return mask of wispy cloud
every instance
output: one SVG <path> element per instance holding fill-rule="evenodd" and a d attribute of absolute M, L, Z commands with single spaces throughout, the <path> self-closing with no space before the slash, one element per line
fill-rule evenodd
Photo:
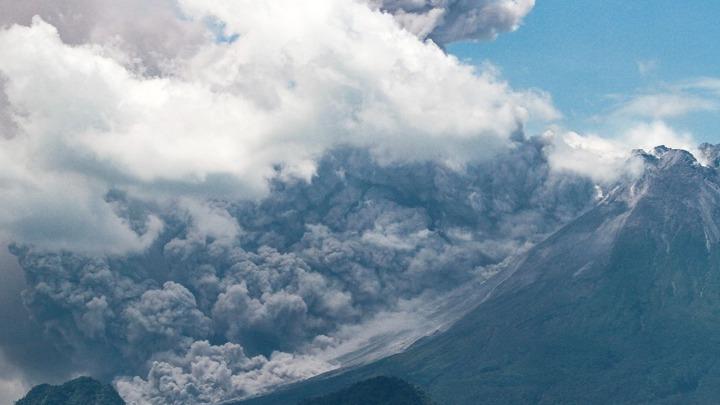
<path fill-rule="evenodd" d="M 720 98 L 720 78 L 714 77 L 702 77 L 698 78 L 684 82 L 678 86 L 683 89 L 690 90 L 703 91 L 711 93 Z"/>
<path fill-rule="evenodd" d="M 646 60 L 640 60 L 636 62 L 636 65 L 639 73 L 644 76 L 651 73 L 656 70 L 659 66 L 659 61 L 652 59 L 648 59 Z"/>
<path fill-rule="evenodd" d="M 635 96 L 623 103 L 612 112 L 611 117 L 663 119 L 680 117 L 694 112 L 711 111 L 716 111 L 720 106 L 717 100 L 698 95 L 683 93 L 656 93 Z"/>

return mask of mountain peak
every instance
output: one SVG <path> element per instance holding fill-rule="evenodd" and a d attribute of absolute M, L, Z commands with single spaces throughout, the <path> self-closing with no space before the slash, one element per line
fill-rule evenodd
<path fill-rule="evenodd" d="M 652 152 L 653 155 L 658 158 L 658 166 L 661 168 L 668 168 L 680 165 L 688 165 L 692 166 L 698 164 L 696 158 L 688 151 L 681 149 L 675 149 L 669 148 L 663 145 L 661 145 L 654 148 Z"/>

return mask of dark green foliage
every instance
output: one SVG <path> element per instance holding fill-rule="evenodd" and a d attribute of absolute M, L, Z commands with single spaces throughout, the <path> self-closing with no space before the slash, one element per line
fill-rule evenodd
<path fill-rule="evenodd" d="M 427 395 L 416 387 L 398 378 L 381 376 L 359 382 L 349 387 L 328 395 L 324 396 L 307 399 L 300 402 L 299 405 L 429 405 L 433 404 Z"/>
<path fill-rule="evenodd" d="M 17 402 L 16 405 L 124 405 L 125 403 L 112 386 L 103 384 L 89 377 L 81 377 L 65 383 L 59 386 L 54 386 L 46 384 L 39 385 L 35 387 L 22 399 Z"/>

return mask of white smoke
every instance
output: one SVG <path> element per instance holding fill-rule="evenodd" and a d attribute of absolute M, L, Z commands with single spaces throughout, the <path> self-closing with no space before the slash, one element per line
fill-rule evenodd
<path fill-rule="evenodd" d="M 207 40 L 190 52 L 174 58 L 171 70 L 160 76 L 140 75 L 117 56 L 120 51 L 101 41 L 76 45 L 65 43 L 55 27 L 36 16 L 30 26 L 15 25 L 0 31 L 0 69 L 6 101 L 0 102 L 9 135 L 0 139 L 3 169 L 0 185 L 0 226 L 6 238 L 52 249 L 122 252 L 144 250 L 163 226 L 150 216 L 142 234 L 136 233 L 103 198 L 109 188 L 120 188 L 145 199 L 192 198 L 213 196 L 245 198 L 265 195 L 269 179 L 277 176 L 307 178 L 314 172 L 315 159 L 338 144 L 369 148 L 384 162 L 434 160 L 458 165 L 494 154 L 532 117 L 550 120 L 558 116 L 546 95 L 535 91 L 514 91 L 491 70 L 478 71 L 402 29 L 390 15 L 350 0 L 307 4 L 291 1 L 184 2 L 179 3 L 187 20 L 221 22 L 224 32 L 238 40 L 222 42 Z M 96 36 L 76 34 L 73 41 L 92 40 Z"/>

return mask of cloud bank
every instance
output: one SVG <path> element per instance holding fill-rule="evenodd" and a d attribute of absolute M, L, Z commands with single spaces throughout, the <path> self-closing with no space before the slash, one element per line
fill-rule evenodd
<path fill-rule="evenodd" d="M 330 2 L 153 0 L 149 2 L 32 1 L 21 4 L 0 0 L 0 68 L 0 238 L 10 241 L 28 282 L 21 297 L 32 318 L 64 361 L 55 378 L 82 372 L 112 380 L 127 401 L 134 404 L 207 403 L 255 394 L 289 382 L 308 377 L 367 356 L 369 342 L 388 335 L 386 347 L 401 347 L 439 324 L 440 317 L 420 314 L 422 303 L 440 300 L 465 282 L 487 278 L 511 252 L 521 250 L 583 208 L 594 195 L 585 179 L 554 180 L 543 157 L 545 143 L 525 140 L 521 130 L 530 120 L 551 121 L 560 117 L 545 92 L 512 89 L 492 67 L 473 68 L 446 54 L 437 44 L 469 39 L 488 39 L 517 27 L 533 2 L 483 1 L 416 4 L 343 0 Z M 388 328 L 387 319 L 406 319 L 401 336 Z M 15 355 L 7 360 L 30 370 L 33 359 Z M 582 197 L 565 201 L 560 189 L 576 188 Z M 18 376 L 7 376 L 7 383 L 17 387 Z"/>
<path fill-rule="evenodd" d="M 508 139 L 532 117 L 545 121 L 558 116 L 547 95 L 536 91 L 514 91 L 491 70 L 478 71 L 402 29 L 389 14 L 354 1 L 316 2 L 310 5 L 289 1 L 258 2 L 240 1 L 211 3 L 187 0 L 166 11 L 162 2 L 153 2 L 149 19 L 162 21 L 182 12 L 184 16 L 177 26 L 209 21 L 234 41 L 221 41 L 208 35 L 192 52 L 164 52 L 172 61 L 160 76 L 144 74 L 126 63 L 133 53 L 113 45 L 106 37 L 118 37 L 132 44 L 139 43 L 133 35 L 102 20 L 116 7 L 121 19 L 133 9 L 133 5 L 87 7 L 83 2 L 60 5 L 41 2 L 33 6 L 61 26 L 60 30 L 38 16 L 28 26 L 14 25 L 0 31 L 0 71 L 3 87 L 3 163 L 0 227 L 9 239 L 59 249 L 121 252 L 145 249 L 163 227 L 156 217 L 148 217 L 140 234 L 121 218 L 103 196 L 110 188 L 121 188 L 135 195 L 158 200 L 197 196 L 256 197 L 266 194 L 268 180 L 277 176 L 310 178 L 317 158 L 336 145 L 367 147 L 385 162 L 431 160 L 457 165 L 484 158 L 507 145 Z M 139 44 L 152 48 L 174 32 L 142 36 L 151 42 Z M 73 17 L 76 12 L 81 26 L 59 19 Z"/>
<path fill-rule="evenodd" d="M 217 202 L 201 206 L 181 205 L 163 214 L 164 229 L 147 250 L 126 256 L 53 253 L 31 247 L 13 247 L 30 282 L 23 296 L 26 306 L 58 345 L 76 361 L 74 367 L 103 377 L 121 376 L 115 381 L 123 396 L 139 403 L 204 403 L 256 393 L 339 366 L 373 341 L 374 334 L 388 336 L 387 321 L 399 310 L 406 324 L 395 322 L 405 344 L 442 324 L 441 319 L 462 314 L 449 306 L 450 314 L 425 315 L 422 302 L 438 299 L 464 285 L 490 277 L 505 259 L 524 249 L 586 208 L 596 196 L 593 184 L 582 177 L 554 176 L 545 157 L 546 142 L 539 139 L 517 141 L 512 148 L 495 158 L 457 170 L 433 162 L 380 165 L 367 150 L 339 149 L 324 155 L 311 182 L 275 179 L 268 196 L 257 201 Z M 110 200 L 128 210 L 145 211 L 156 209 L 116 192 Z M 401 349 L 404 344 L 389 337 L 386 344 Z M 461 295 L 463 303 L 471 299 L 471 293 Z M 356 325 L 364 333 L 351 332 Z"/>
<path fill-rule="evenodd" d="M 634 149 L 651 150 L 656 146 L 663 145 L 689 151 L 702 161 L 702 153 L 697 149 L 697 144 L 690 133 L 675 130 L 664 121 L 654 120 L 649 122 L 637 122 L 613 137 L 594 134 L 583 134 L 555 128 L 547 131 L 544 136 L 552 146 L 547 149 L 548 160 L 552 171 L 570 173 L 586 177 L 602 185 L 609 185 L 617 181 L 634 177 L 642 173 L 644 166 L 641 159 L 637 159 L 633 154 Z"/>

